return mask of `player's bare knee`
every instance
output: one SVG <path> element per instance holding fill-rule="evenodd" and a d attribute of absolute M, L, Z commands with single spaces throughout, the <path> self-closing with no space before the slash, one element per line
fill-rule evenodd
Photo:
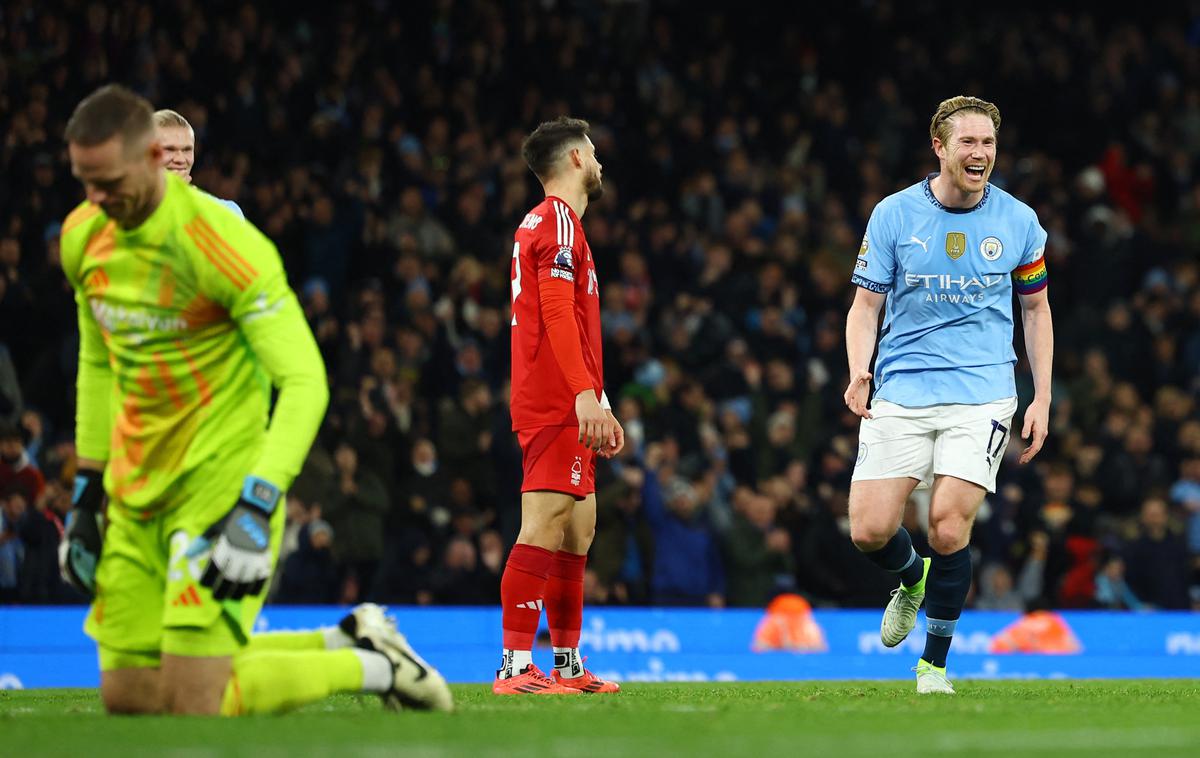
<path fill-rule="evenodd" d="M 956 518 L 945 518 L 935 522 L 931 522 L 928 538 L 929 544 L 932 550 L 941 555 L 948 555 L 962 549 L 968 544 L 970 535 L 970 523 L 964 519 Z"/>
<path fill-rule="evenodd" d="M 136 715 L 146 712 L 141 709 L 142 704 L 135 698 L 129 697 L 127 693 L 115 691 L 111 688 L 101 688 L 101 696 L 106 712 L 111 715 Z"/>
<path fill-rule="evenodd" d="M 214 716 L 220 715 L 220 701 L 219 697 L 216 701 L 202 701 L 190 698 L 173 701 L 169 712 L 172 715 L 181 715 Z"/>
<path fill-rule="evenodd" d="M 232 674 L 232 658 L 225 656 L 199 657 L 172 655 L 163 655 L 163 678 L 164 708 L 168 713 L 180 715 L 219 715 L 223 698 Z"/>
<path fill-rule="evenodd" d="M 101 698 L 107 713 L 113 715 L 141 715 L 161 713 L 163 709 L 161 698 L 154 693 L 123 686 L 102 682 L 101 691 Z"/>
<path fill-rule="evenodd" d="M 220 708 L 224 693 L 224 686 L 219 686 L 207 681 L 202 687 L 199 682 L 189 685 L 182 683 L 172 689 L 167 694 L 164 711 L 174 715 L 201 715 L 214 716 L 220 714 Z"/>
<path fill-rule="evenodd" d="M 872 552 L 882 549 L 896 532 L 896 528 L 891 525 L 865 519 L 851 520 L 851 540 L 860 552 Z"/>

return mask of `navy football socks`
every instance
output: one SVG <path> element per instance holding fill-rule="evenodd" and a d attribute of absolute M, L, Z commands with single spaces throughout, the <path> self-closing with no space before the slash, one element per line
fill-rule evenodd
<path fill-rule="evenodd" d="M 972 564 L 969 548 L 964 548 L 949 555 L 942 555 L 934 551 L 926 584 L 925 608 L 927 623 L 927 639 L 922 659 L 938 667 L 944 667 L 957 621 L 961 614 L 972 580 Z"/>

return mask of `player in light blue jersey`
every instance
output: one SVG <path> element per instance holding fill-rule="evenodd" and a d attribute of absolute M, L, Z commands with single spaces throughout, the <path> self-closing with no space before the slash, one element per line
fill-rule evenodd
<path fill-rule="evenodd" d="M 194 130 L 190 124 L 181 114 L 169 109 L 164 109 L 154 112 L 154 122 L 156 136 L 163 148 L 163 167 L 191 184 L 191 172 L 195 158 L 195 137 Z M 209 194 L 218 203 L 228 208 L 240 218 L 245 218 L 244 213 L 234 201 L 215 197 Z"/>
<path fill-rule="evenodd" d="M 984 494 L 993 491 L 1017 406 L 1013 366 L 1013 290 L 1020 301 L 1027 352 L 1035 382 L 1035 396 L 1025 414 L 1021 436 L 1030 441 L 1018 460 L 1026 464 L 1040 451 L 1048 429 L 1053 336 L 1044 257 L 1047 236 L 1031 208 L 988 181 L 995 162 L 1000 114 L 995 104 L 961 95 L 941 102 L 931 121 L 930 136 L 941 171 L 877 204 L 868 223 L 851 281 L 859 287 L 847 318 L 846 336 L 850 378 L 844 401 L 861 419 L 859 450 L 850 492 L 851 539 L 877 565 L 901 576 L 880 624 L 883 644 L 892 648 L 908 637 L 923 599 L 926 605 L 927 633 L 925 649 L 916 669 L 918 693 L 954 693 L 944 671 L 950 642 L 971 584 L 970 532 Z M 932 486 L 928 536 L 932 555 L 922 560 L 900 522 L 907 499 L 915 488 Z M 868 369 L 875 348 L 880 310 L 885 310 L 874 375 Z"/>

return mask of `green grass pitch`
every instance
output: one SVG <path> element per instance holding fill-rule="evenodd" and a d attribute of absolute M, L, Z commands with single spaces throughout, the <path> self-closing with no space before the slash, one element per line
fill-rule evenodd
<path fill-rule="evenodd" d="M 498 698 L 484 685 L 455 685 L 458 710 L 454 715 L 384 712 L 375 697 L 338 696 L 287 715 L 236 719 L 103 716 L 95 690 L 0 691 L 0 753 L 9 756 L 185 756 L 189 758 L 230 755 L 264 758 L 303 756 L 579 756 L 828 756 L 1061 756 L 1200 756 L 1200 680 L 1086 681 L 962 681 L 955 697 L 916 696 L 913 681 L 692 684 L 628 684 L 620 695 L 525 698 Z"/>

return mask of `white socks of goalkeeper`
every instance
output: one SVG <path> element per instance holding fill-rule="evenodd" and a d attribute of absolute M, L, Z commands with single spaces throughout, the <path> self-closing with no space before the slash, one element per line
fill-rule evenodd
<path fill-rule="evenodd" d="M 376 651 L 354 648 L 353 651 L 361 661 L 363 673 L 362 692 L 385 693 L 392 689 L 395 675 L 393 666 L 389 658 L 385 655 Z"/>
<path fill-rule="evenodd" d="M 332 650 L 356 646 L 356 640 L 347 634 L 338 626 L 324 627 L 319 629 L 324 638 L 324 645 L 326 650 Z"/>

